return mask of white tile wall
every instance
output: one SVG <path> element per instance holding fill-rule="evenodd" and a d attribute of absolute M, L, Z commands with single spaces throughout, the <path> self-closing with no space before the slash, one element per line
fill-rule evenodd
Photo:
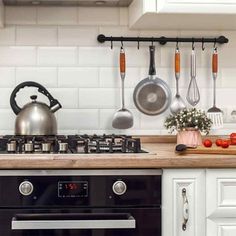
<path fill-rule="evenodd" d="M 96 38 L 99 33 L 111 36 L 169 36 L 173 37 L 188 36 L 211 36 L 224 35 L 229 37 L 230 43 L 219 47 L 219 74 L 217 84 L 218 105 L 225 111 L 226 121 L 233 121 L 230 117 L 232 110 L 236 109 L 234 98 L 236 90 L 236 61 L 233 55 L 236 50 L 236 31 L 148 31 L 129 30 L 128 25 L 128 10 L 124 8 L 89 8 L 31 7 L 7 7 L 5 16 L 6 27 L 0 30 L 0 134 L 13 133 L 15 115 L 11 110 L 9 103 L 9 96 L 16 85 L 24 81 L 31 80 L 42 84 L 60 101 L 63 107 L 57 114 L 60 133 L 105 133 L 168 134 L 163 126 L 163 122 L 169 111 L 159 116 L 151 117 L 142 114 L 135 108 L 132 96 L 135 85 L 148 75 L 149 57 L 148 44 L 140 43 L 140 51 L 135 43 L 125 43 L 127 67 L 125 83 L 126 90 L 125 94 L 126 104 L 135 117 L 133 129 L 125 131 L 114 130 L 111 125 L 113 114 L 120 106 L 120 80 L 118 64 L 120 43 L 115 43 L 112 51 L 109 43 L 99 44 Z M 212 45 L 205 45 L 205 51 L 201 52 L 201 45 L 197 43 L 197 79 L 201 94 L 201 101 L 198 107 L 206 109 L 212 105 L 212 92 L 211 59 Z M 156 44 L 156 58 L 157 76 L 166 81 L 170 86 L 174 96 L 175 90 L 175 80 L 173 68 L 175 44 L 170 43 L 163 47 Z M 181 54 L 181 74 L 180 83 L 181 93 L 185 99 L 190 76 L 190 59 L 191 45 L 180 44 Z M 17 99 L 20 106 L 24 105 L 29 100 L 29 96 L 34 93 L 38 94 L 36 89 L 28 88 L 18 94 Z M 235 129 L 235 123 L 227 123 L 224 130 L 216 131 L 216 133 L 225 133 Z M 39 94 L 39 100 L 48 102 L 46 98 Z"/>
<path fill-rule="evenodd" d="M 56 45 L 57 43 L 57 27 L 53 26 L 17 26 L 16 31 L 16 44 L 19 45 L 35 45 L 44 46 Z"/>

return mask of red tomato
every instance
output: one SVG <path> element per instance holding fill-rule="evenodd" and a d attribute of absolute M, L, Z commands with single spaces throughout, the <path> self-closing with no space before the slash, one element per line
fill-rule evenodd
<path fill-rule="evenodd" d="M 231 143 L 229 144 L 233 145 L 236 145 L 236 138 L 231 138 L 231 141 L 230 139 Z"/>
<path fill-rule="evenodd" d="M 233 138 L 236 138 L 236 133 L 231 133 L 230 136 L 231 140 Z"/>
<path fill-rule="evenodd" d="M 221 146 L 222 144 L 222 139 L 217 139 L 215 142 L 217 146 Z"/>
<path fill-rule="evenodd" d="M 203 141 L 203 145 L 206 147 L 211 147 L 212 145 L 212 141 L 210 139 L 206 139 Z"/>
<path fill-rule="evenodd" d="M 222 146 L 221 144 L 222 148 L 228 148 L 229 147 L 229 143 L 228 140 L 222 140 Z"/>

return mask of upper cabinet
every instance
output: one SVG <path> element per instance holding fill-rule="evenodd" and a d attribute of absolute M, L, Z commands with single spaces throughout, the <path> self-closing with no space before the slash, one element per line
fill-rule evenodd
<path fill-rule="evenodd" d="M 131 28 L 136 29 L 156 29 L 165 30 L 169 29 L 178 30 L 217 30 L 236 29 L 236 0 L 134 0 L 129 7 L 129 23 Z"/>

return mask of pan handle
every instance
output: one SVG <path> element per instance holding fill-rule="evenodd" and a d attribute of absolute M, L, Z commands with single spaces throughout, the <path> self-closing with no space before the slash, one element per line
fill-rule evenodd
<path fill-rule="evenodd" d="M 150 56 L 150 60 L 149 71 L 149 75 L 156 75 L 155 60 L 155 46 L 149 46 Z"/>

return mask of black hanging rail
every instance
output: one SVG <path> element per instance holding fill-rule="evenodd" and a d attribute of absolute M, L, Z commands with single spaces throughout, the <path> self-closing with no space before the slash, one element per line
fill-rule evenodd
<path fill-rule="evenodd" d="M 98 34 L 97 40 L 101 43 L 108 41 L 112 43 L 115 42 L 122 42 L 120 43 L 127 42 L 137 42 L 139 45 L 139 42 L 149 42 L 153 43 L 154 42 L 158 42 L 162 45 L 164 45 L 168 42 L 175 42 L 177 43 L 182 42 L 191 43 L 195 43 L 199 42 L 203 44 L 206 43 L 223 44 L 228 43 L 229 39 L 224 36 L 221 36 L 213 38 L 204 38 L 206 37 L 198 38 L 194 37 L 190 38 L 174 37 L 163 37 L 165 36 L 157 37 L 111 37 L 113 36 L 107 37 L 101 33 L 99 36 Z"/>

